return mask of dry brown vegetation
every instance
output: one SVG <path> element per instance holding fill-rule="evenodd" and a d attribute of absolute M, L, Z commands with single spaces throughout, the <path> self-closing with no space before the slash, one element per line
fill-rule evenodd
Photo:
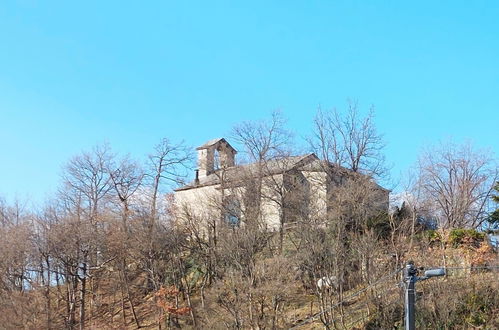
<path fill-rule="evenodd" d="M 284 182 L 273 181 L 266 173 L 268 161 L 290 154 L 286 143 L 290 134 L 284 130 L 282 119 L 275 114 L 269 122 L 241 124 L 233 133 L 248 150 L 249 160 L 258 164 L 257 173 L 238 183 L 237 187 L 226 185 L 226 190 L 246 188 L 238 203 L 245 206 L 239 226 L 228 223 L 221 214 L 230 211 L 224 198 L 214 201 L 220 212 L 208 218 L 201 218 L 175 206 L 166 184 L 180 181 L 190 158 L 184 146 L 162 141 L 148 159 L 148 166 L 142 166 L 127 157 L 119 158 L 105 145 L 72 158 L 63 171 L 59 194 L 41 210 L 26 210 L 19 204 L 2 202 L 0 208 L 0 329 L 133 329 L 138 328 L 257 329 L 296 328 L 361 329 L 386 329 L 400 327 L 403 317 L 400 270 L 410 258 L 419 266 L 462 267 L 449 272 L 447 277 L 422 283 L 417 315 L 420 328 L 498 327 L 497 274 L 483 268 L 499 264 L 497 254 L 481 234 L 473 230 L 453 231 L 457 225 L 469 226 L 481 224 L 485 218 L 488 179 L 481 175 L 457 181 L 454 175 L 449 182 L 454 194 L 446 194 L 430 187 L 441 170 L 429 172 L 430 161 L 420 167 L 424 173 L 413 187 L 416 198 L 390 214 L 379 206 L 378 188 L 371 177 L 384 175 L 381 138 L 374 130 L 372 114 L 362 120 L 352 106 L 349 115 L 343 118 L 336 112 L 329 115 L 320 113 L 316 120 L 316 132 L 310 143 L 321 153 L 326 174 L 331 168 L 348 167 L 349 179 L 336 186 L 334 193 L 327 197 L 327 213 L 302 208 L 308 191 Z M 268 229 L 260 213 L 260 202 L 266 198 L 278 199 L 283 209 L 278 228 Z M 491 168 L 482 159 L 468 163 L 460 161 L 474 153 L 447 155 L 460 170 L 443 172 L 465 173 Z M 448 229 L 428 230 L 423 219 L 438 218 Z M 427 202 L 432 196 L 441 198 L 436 205 Z M 441 209 L 447 204 L 455 207 L 448 213 Z M 318 287 L 320 279 L 328 283 Z"/>

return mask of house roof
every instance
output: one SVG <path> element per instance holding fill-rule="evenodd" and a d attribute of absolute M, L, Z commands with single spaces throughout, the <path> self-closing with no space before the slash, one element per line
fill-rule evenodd
<path fill-rule="evenodd" d="M 188 190 L 190 189 L 219 184 L 222 179 L 229 182 L 235 182 L 243 180 L 249 177 L 253 177 L 258 173 L 259 169 L 263 170 L 265 176 L 279 174 L 303 167 L 319 160 L 314 153 L 298 156 L 291 156 L 273 159 L 259 164 L 255 163 L 244 165 L 238 165 L 227 168 L 223 170 L 218 170 L 204 177 L 199 178 L 199 184 L 194 181 L 174 190 L 177 191 Z M 313 170 L 311 166 L 309 170 Z"/>
<path fill-rule="evenodd" d="M 236 150 L 223 138 L 215 138 L 217 139 L 213 139 L 206 142 L 202 145 L 196 148 L 196 150 L 208 149 L 216 144 L 223 142 L 225 143 L 233 149 Z"/>
<path fill-rule="evenodd" d="M 272 175 L 285 173 L 297 169 L 310 172 L 323 172 L 327 169 L 336 173 L 346 176 L 352 176 L 361 175 L 338 165 L 321 160 L 313 153 L 303 155 L 282 157 L 259 163 L 254 163 L 229 167 L 223 170 L 220 169 L 204 177 L 199 178 L 199 182 L 193 181 L 188 184 L 178 188 L 174 191 L 182 191 L 206 186 L 210 186 L 220 184 L 221 180 L 235 184 L 256 176 L 259 170 L 263 171 L 264 176 L 268 176 Z M 391 191 L 374 182 L 379 189 L 389 192 Z M 223 139 L 214 139 L 215 143 Z M 208 145 L 209 141 L 204 145 Z"/>

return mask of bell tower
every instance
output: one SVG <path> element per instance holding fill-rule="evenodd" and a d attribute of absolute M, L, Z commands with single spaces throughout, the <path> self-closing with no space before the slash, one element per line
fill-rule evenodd
<path fill-rule="evenodd" d="M 223 138 L 217 138 L 209 141 L 197 148 L 198 154 L 198 162 L 199 178 L 201 179 L 213 173 L 217 170 L 235 166 L 235 154 L 238 152 Z"/>

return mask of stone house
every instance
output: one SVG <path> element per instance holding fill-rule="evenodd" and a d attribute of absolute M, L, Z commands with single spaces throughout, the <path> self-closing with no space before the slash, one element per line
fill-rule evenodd
<path fill-rule="evenodd" d="M 314 153 L 298 156 L 280 157 L 263 162 L 241 165 L 236 165 L 235 158 L 237 151 L 223 138 L 211 140 L 197 148 L 198 156 L 198 167 L 194 181 L 175 190 L 175 203 L 181 217 L 188 214 L 203 219 L 217 217 L 231 224 L 237 225 L 247 217 L 256 216 L 270 229 L 278 228 L 282 223 L 291 224 L 301 218 L 326 218 L 335 190 L 357 174 L 339 166 L 323 162 Z M 374 183 L 377 209 L 387 211 L 389 191 Z"/>

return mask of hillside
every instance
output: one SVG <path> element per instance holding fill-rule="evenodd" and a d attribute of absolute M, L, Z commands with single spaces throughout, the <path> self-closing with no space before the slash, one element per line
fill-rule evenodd
<path fill-rule="evenodd" d="M 181 282 L 183 287 L 167 286 L 155 291 L 149 287 L 146 274 L 139 270 L 138 265 L 130 264 L 128 273 L 130 297 L 118 283 L 114 267 L 104 267 L 99 274 L 100 280 L 93 299 L 87 299 L 85 325 L 86 329 L 137 329 L 137 322 L 141 328 L 157 329 L 161 328 L 210 329 L 237 328 L 275 328 L 324 329 L 324 322 L 328 322 L 330 328 L 341 329 L 376 329 L 403 328 L 403 293 L 400 285 L 402 272 L 392 264 L 382 259 L 375 261 L 383 265 L 372 269 L 373 276 L 352 286 L 345 285 L 341 293 L 338 287 L 317 291 L 309 280 L 303 278 L 291 263 L 295 256 L 281 257 L 269 257 L 262 251 L 255 260 L 255 272 L 252 276 L 252 283 L 244 282 L 242 272 L 226 273 L 222 280 L 211 284 L 203 282 L 203 276 L 193 267 Z M 498 253 L 484 240 L 483 236 L 471 231 L 455 232 L 444 234 L 430 231 L 421 233 L 411 250 L 405 251 L 404 260 L 413 259 L 416 265 L 426 267 L 447 266 L 447 276 L 417 283 L 417 329 L 456 328 L 496 328 L 499 324 L 499 290 L 497 278 Z M 67 328 L 67 288 L 54 286 L 47 292 L 40 291 L 26 292 L 12 297 L 10 304 L 22 307 L 15 310 L 6 308 L 0 316 L 1 329 L 19 328 L 38 329 L 48 328 L 46 310 L 46 298 L 50 296 L 50 327 L 56 329 Z"/>

